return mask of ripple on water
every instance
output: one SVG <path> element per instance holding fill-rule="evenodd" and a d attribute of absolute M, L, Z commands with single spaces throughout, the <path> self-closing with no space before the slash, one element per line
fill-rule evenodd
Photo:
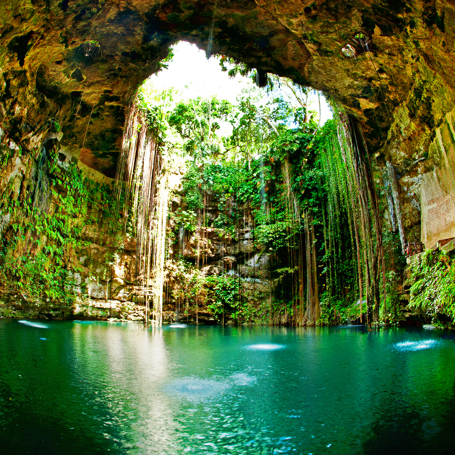
<path fill-rule="evenodd" d="M 422 341 L 409 341 L 397 343 L 394 345 L 395 349 L 399 350 L 400 351 L 416 351 L 428 349 L 436 347 L 439 343 L 439 341 L 435 340 L 424 340 Z"/>
<path fill-rule="evenodd" d="M 47 326 L 43 324 L 32 322 L 24 320 L 19 320 L 18 322 L 25 325 L 36 328 L 48 329 L 48 326 Z"/>
<path fill-rule="evenodd" d="M 235 385 L 244 386 L 248 386 L 253 385 L 257 383 L 257 381 L 256 377 L 248 375 L 249 374 L 243 373 L 239 373 L 235 374 L 230 377 L 234 383 Z"/>
<path fill-rule="evenodd" d="M 285 348 L 285 345 L 280 344 L 276 344 L 268 343 L 266 344 L 257 344 L 245 346 L 245 349 L 259 351 L 267 351 L 280 350 Z"/>
<path fill-rule="evenodd" d="M 167 385 L 165 389 L 168 393 L 178 395 L 186 398 L 190 400 L 197 401 L 221 394 L 229 388 L 230 384 L 229 381 L 209 379 L 203 379 L 195 377 L 188 377 L 176 380 Z"/>

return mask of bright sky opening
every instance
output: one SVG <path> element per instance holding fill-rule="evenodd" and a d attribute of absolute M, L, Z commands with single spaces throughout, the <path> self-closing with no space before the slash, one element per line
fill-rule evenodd
<path fill-rule="evenodd" d="M 237 97 L 244 92 L 255 92 L 259 90 L 266 92 L 266 89 L 259 89 L 250 78 L 241 76 L 229 77 L 227 73 L 222 71 L 218 60 L 213 57 L 207 60 L 206 53 L 195 45 L 183 41 L 174 45 L 174 57 L 167 68 L 151 76 L 150 80 L 155 90 L 165 90 L 173 88 L 179 91 L 181 96 L 186 99 L 193 99 L 198 97 L 207 98 L 215 96 L 219 99 L 235 103 Z M 321 125 L 333 116 L 323 95 L 321 101 Z M 309 97 L 310 101 L 309 110 L 319 111 L 317 94 L 312 91 Z"/>

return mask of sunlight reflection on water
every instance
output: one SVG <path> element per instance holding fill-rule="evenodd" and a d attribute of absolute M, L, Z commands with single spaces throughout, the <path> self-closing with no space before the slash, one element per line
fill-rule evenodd
<path fill-rule="evenodd" d="M 435 340 L 424 340 L 422 341 L 411 341 L 401 342 L 394 345 L 395 348 L 400 351 L 416 351 L 433 348 L 437 346 L 439 342 Z"/>
<path fill-rule="evenodd" d="M 255 376 L 251 376 L 245 373 L 239 373 L 235 374 L 230 377 L 236 385 L 244 386 L 248 386 L 253 385 L 257 383 L 257 379 Z"/>
<path fill-rule="evenodd" d="M 267 351 L 280 350 L 285 348 L 285 345 L 279 344 L 274 344 L 268 343 L 270 344 L 257 344 L 245 346 L 245 349 L 257 351 Z"/>
<path fill-rule="evenodd" d="M 24 325 L 25 325 L 36 328 L 48 329 L 49 327 L 43 324 L 32 322 L 24 320 L 19 320 L 18 322 Z"/>

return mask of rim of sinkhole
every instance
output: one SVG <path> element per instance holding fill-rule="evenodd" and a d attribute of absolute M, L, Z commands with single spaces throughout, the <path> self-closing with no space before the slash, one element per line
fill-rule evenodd
<path fill-rule="evenodd" d="M 216 54 L 207 59 L 205 51 L 200 49 L 194 44 L 184 41 L 179 41 L 170 48 L 169 57 L 162 62 L 160 70 L 145 80 L 140 89 L 145 93 L 159 93 L 167 91 L 173 91 L 175 99 L 188 101 L 197 98 L 208 99 L 214 97 L 220 101 L 225 100 L 234 105 L 241 96 L 248 95 L 255 104 L 280 97 L 292 105 L 298 105 L 298 102 L 287 84 L 294 84 L 289 78 L 282 78 L 269 73 L 269 82 L 272 77 L 272 83 L 265 88 L 258 87 L 254 81 L 255 69 L 251 69 L 247 75 L 240 75 L 235 69 L 231 59 Z M 308 112 L 314 116 L 321 126 L 334 117 L 332 111 L 323 93 L 308 87 Z M 246 68 L 242 63 L 240 67 Z"/>

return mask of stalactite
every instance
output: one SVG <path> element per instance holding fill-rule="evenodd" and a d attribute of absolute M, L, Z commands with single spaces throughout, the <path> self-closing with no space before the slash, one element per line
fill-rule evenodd
<path fill-rule="evenodd" d="M 33 198 L 33 208 L 37 208 L 43 212 L 47 212 L 49 205 L 49 199 L 51 192 L 49 184 L 48 173 L 48 161 L 46 149 L 43 145 L 41 150 L 41 154 L 36 172 L 36 183 Z"/>

